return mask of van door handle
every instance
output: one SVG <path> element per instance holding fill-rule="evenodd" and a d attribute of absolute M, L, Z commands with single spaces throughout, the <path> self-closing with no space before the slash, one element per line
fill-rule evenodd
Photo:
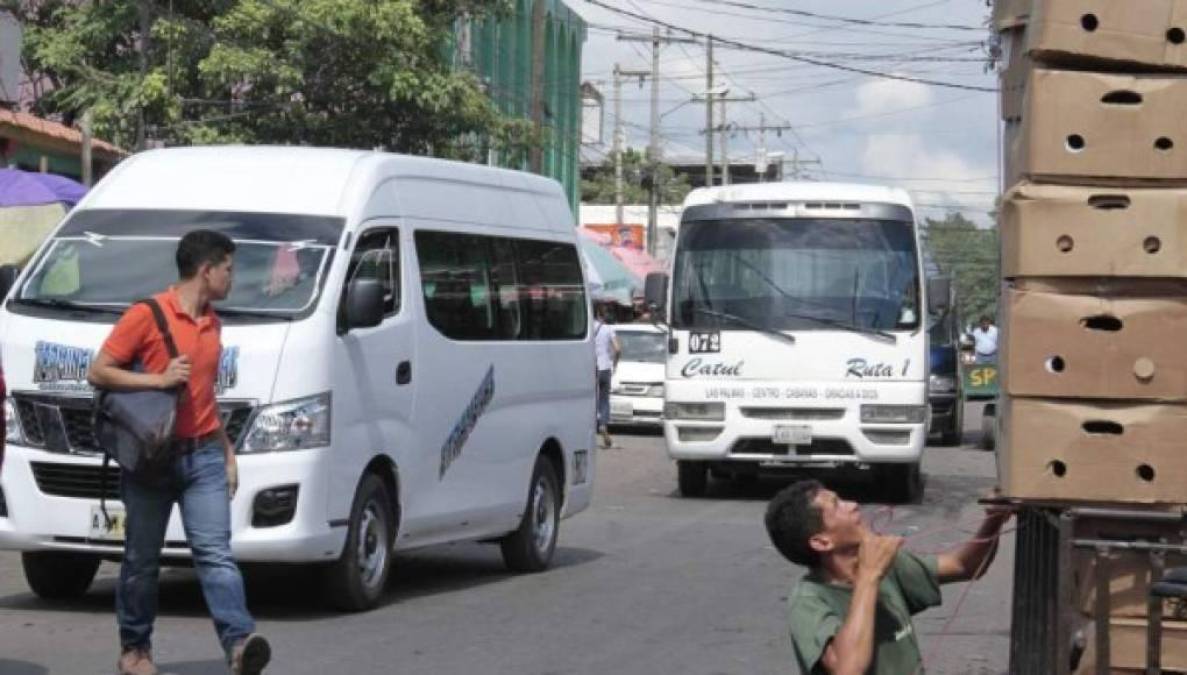
<path fill-rule="evenodd" d="M 404 385 L 410 383 L 412 376 L 412 369 L 410 361 L 403 361 L 398 364 L 396 372 L 396 381 L 398 385 Z"/>

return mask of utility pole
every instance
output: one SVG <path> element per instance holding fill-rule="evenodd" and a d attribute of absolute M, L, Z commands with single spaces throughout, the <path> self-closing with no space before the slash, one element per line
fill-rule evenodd
<path fill-rule="evenodd" d="M 531 120 L 536 136 L 529 152 L 529 169 L 532 173 L 543 174 L 543 149 L 540 144 L 543 135 L 544 97 L 545 37 L 546 3 L 538 0 L 534 2 L 531 16 L 532 36 L 532 58 L 530 112 Z"/>
<path fill-rule="evenodd" d="M 612 151 L 615 165 L 615 191 L 616 223 L 620 228 L 623 224 L 624 219 L 623 206 L 624 199 L 623 190 L 623 160 L 622 156 L 625 134 L 622 113 L 622 96 L 621 89 L 623 77 L 638 77 L 641 85 L 643 78 L 650 76 L 650 71 L 638 70 L 623 70 L 616 63 L 613 72 L 614 102 L 614 112 L 615 122 Z"/>
<path fill-rule="evenodd" d="M 818 159 L 810 160 L 801 160 L 798 156 L 798 149 L 794 149 L 791 161 L 792 169 L 792 177 L 794 180 L 798 180 L 802 178 L 801 168 L 802 166 L 811 165 L 821 166 L 822 162 Z"/>
<path fill-rule="evenodd" d="M 89 188 L 93 185 L 92 136 L 92 122 L 93 118 L 92 111 L 88 108 L 83 114 L 81 120 L 81 155 L 80 159 L 81 167 L 81 176 L 83 185 Z"/>
<path fill-rule="evenodd" d="M 714 70 L 713 47 L 713 35 L 707 35 L 706 84 L 705 96 L 706 108 L 706 129 L 711 132 L 706 133 L 705 182 L 705 187 L 712 187 L 714 183 L 713 175 L 714 171 L 713 146 L 713 135 L 711 131 L 714 127 L 713 112 L 713 76 Z"/>
<path fill-rule="evenodd" d="M 742 127 L 731 127 L 727 121 L 727 115 L 726 104 L 730 102 L 752 102 L 758 99 L 752 94 L 742 97 L 728 97 L 728 90 L 724 90 L 716 100 L 720 107 L 721 124 L 716 127 L 709 127 L 703 132 L 711 137 L 715 131 L 720 133 L 720 150 L 722 167 L 721 171 L 722 185 L 730 185 L 728 148 L 728 137 L 730 129 Z"/>
<path fill-rule="evenodd" d="M 766 131 L 774 131 L 781 135 L 782 131 L 791 130 L 792 126 L 789 124 L 767 125 L 765 122 L 765 115 L 760 115 L 760 124 L 756 126 L 735 126 L 733 130 L 747 132 L 756 132 L 760 133 L 759 149 L 765 163 L 766 151 Z M 760 183 L 764 181 L 763 173 L 759 173 L 758 179 Z"/>
<path fill-rule="evenodd" d="M 148 55 L 150 48 L 150 36 L 152 19 L 151 12 L 151 4 L 149 0 L 140 0 L 137 4 L 139 24 L 139 37 L 137 44 L 139 71 L 142 83 L 147 77 L 149 69 L 148 62 Z M 146 115 L 143 105 L 138 107 L 135 144 L 137 152 L 144 150 L 146 145 Z"/>
<path fill-rule="evenodd" d="M 650 42 L 652 46 L 652 67 L 651 76 L 652 80 L 650 144 L 648 150 L 648 170 L 651 177 L 649 195 L 648 224 L 646 233 L 647 251 L 653 257 L 656 253 L 656 246 L 658 223 L 658 205 L 661 192 L 659 165 L 661 157 L 659 126 L 660 122 L 659 103 L 659 53 L 662 45 L 672 43 L 696 43 L 696 39 L 661 36 L 656 25 L 650 37 L 626 35 L 619 34 L 618 39 L 623 41 Z"/>

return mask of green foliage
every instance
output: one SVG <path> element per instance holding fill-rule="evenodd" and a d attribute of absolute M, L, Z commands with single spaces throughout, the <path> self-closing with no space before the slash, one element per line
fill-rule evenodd
<path fill-rule="evenodd" d="M 97 136 L 134 148 L 142 114 L 148 137 L 171 143 L 275 143 L 370 148 L 470 159 L 480 156 L 487 142 L 503 152 L 520 153 L 538 141 L 525 121 L 502 118 L 472 74 L 451 68 L 447 56 L 454 23 L 463 13 L 476 18 L 508 10 L 505 0 L 173 0 L 169 3 L 126 0 L 97 2 L 0 0 L 19 14 L 27 29 L 24 59 L 31 73 L 52 84 L 36 104 L 40 114 L 62 114 L 68 121 L 90 108 Z M 141 6 L 148 8 L 150 29 L 146 42 L 140 39 Z"/>
<path fill-rule="evenodd" d="M 993 317 L 996 313 L 1000 284 L 998 231 L 996 227 L 980 228 L 959 213 L 949 213 L 944 219 L 925 219 L 927 247 L 942 274 L 952 278 L 961 315 L 959 319 L 963 327 L 984 314 Z"/>
<path fill-rule="evenodd" d="M 623 153 L 623 170 L 624 204 L 648 204 L 648 169 L 645 154 L 637 150 L 628 148 Z M 608 157 L 595 171 L 593 177 L 582 181 L 582 202 L 594 204 L 615 204 L 615 167 L 613 157 Z M 686 175 L 676 176 L 672 167 L 666 164 L 660 164 L 658 168 L 662 189 L 659 202 L 663 204 L 681 204 L 691 188 Z"/>

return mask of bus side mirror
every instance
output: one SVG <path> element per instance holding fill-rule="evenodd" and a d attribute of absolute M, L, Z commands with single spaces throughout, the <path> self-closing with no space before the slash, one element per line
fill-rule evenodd
<path fill-rule="evenodd" d="M 927 301 L 929 313 L 936 314 L 941 314 L 947 311 L 950 305 L 951 279 L 946 277 L 934 277 L 927 280 Z"/>
<path fill-rule="evenodd" d="M 10 264 L 0 265 L 0 300 L 5 299 L 12 288 L 16 280 L 19 273 L 19 269 L 16 265 Z"/>
<path fill-rule="evenodd" d="M 647 306 L 653 317 L 665 321 L 668 280 L 667 274 L 662 272 L 652 272 L 647 275 L 645 281 L 645 299 Z"/>

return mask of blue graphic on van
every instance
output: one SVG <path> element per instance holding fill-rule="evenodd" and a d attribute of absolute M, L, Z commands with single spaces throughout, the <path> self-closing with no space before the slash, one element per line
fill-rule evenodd
<path fill-rule="evenodd" d="M 33 383 L 40 386 L 62 383 L 85 383 L 88 370 L 94 357 L 94 352 L 87 349 L 38 340 L 35 344 L 35 360 L 33 378 Z"/>
<path fill-rule="evenodd" d="M 32 381 L 39 389 L 60 390 L 88 390 L 87 373 L 95 356 L 94 351 L 83 348 L 43 341 L 37 341 L 35 345 L 35 361 Z M 219 360 L 216 384 L 216 393 L 221 394 L 237 385 L 239 346 L 223 347 Z"/>
<path fill-rule="evenodd" d="M 478 421 L 489 405 L 495 392 L 494 369 L 492 364 L 488 369 L 476 392 L 458 420 L 443 445 L 440 452 L 440 459 L 439 480 L 443 479 L 448 469 L 461 453 L 463 447 Z"/>

